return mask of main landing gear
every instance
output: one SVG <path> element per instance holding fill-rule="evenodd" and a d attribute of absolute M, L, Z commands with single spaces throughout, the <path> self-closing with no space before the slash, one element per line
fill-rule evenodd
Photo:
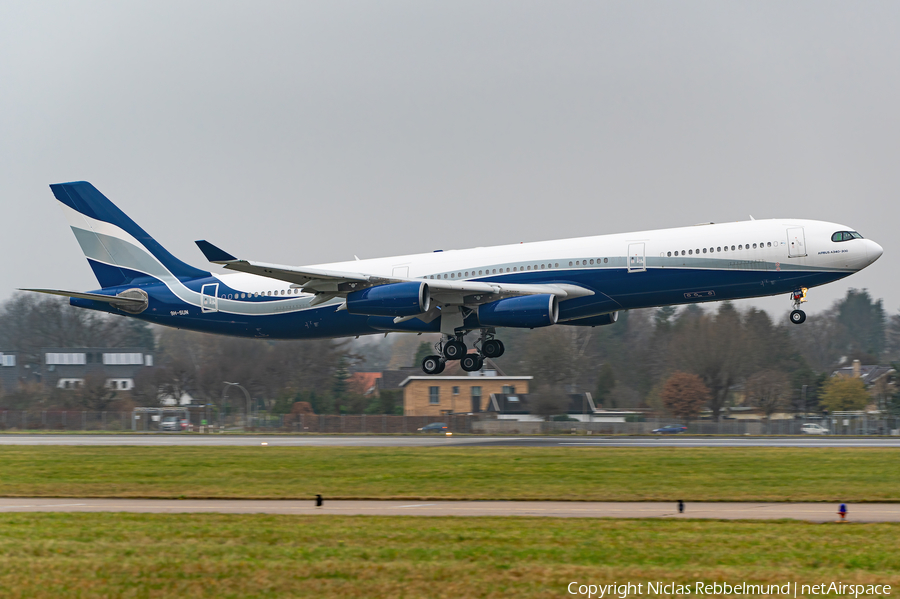
<path fill-rule="evenodd" d="M 502 356 L 505 350 L 504 344 L 499 340 L 493 338 L 494 329 L 482 329 L 480 339 L 475 345 L 477 353 L 469 353 L 468 349 L 463 341 L 463 335 L 459 335 L 455 338 L 440 342 L 434 346 L 439 354 L 427 356 L 422 363 L 422 369 L 427 374 L 439 374 L 444 370 L 446 362 L 459 359 L 461 368 L 467 372 L 473 372 L 481 370 L 485 358 L 496 358 Z"/>
<path fill-rule="evenodd" d="M 807 293 L 807 288 L 802 288 L 793 292 L 792 293 L 792 298 L 794 309 L 790 314 L 790 321 L 794 324 L 802 324 L 806 319 L 806 315 L 803 310 L 799 309 L 801 304 L 807 301 L 806 295 Z"/>

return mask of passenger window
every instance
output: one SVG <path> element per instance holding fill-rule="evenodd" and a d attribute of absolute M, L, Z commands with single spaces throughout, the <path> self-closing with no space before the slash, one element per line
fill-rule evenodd
<path fill-rule="evenodd" d="M 670 250 L 668 253 L 667 251 L 667 256 L 670 257 L 671 257 L 672 253 Z"/>
<path fill-rule="evenodd" d="M 590 261 L 591 266 L 592 265 L 594 264 L 594 260 L 592 258 Z"/>
<path fill-rule="evenodd" d="M 722 250 L 722 248 L 721 247 L 717 247 L 717 252 L 721 252 Z"/>
<path fill-rule="evenodd" d="M 608 263 L 608 258 L 604 258 L 604 263 Z"/>
<path fill-rule="evenodd" d="M 752 249 L 756 249 L 757 248 L 757 244 L 754 243 L 752 247 L 754 248 Z"/>
<path fill-rule="evenodd" d="M 688 252 L 691 256 L 693 254 L 693 250 L 688 250 Z"/>
<path fill-rule="evenodd" d="M 707 252 L 706 248 L 703 248 L 703 253 L 707 253 Z"/>

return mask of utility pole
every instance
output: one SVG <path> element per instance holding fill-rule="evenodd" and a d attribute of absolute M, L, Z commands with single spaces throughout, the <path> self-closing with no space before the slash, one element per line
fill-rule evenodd
<path fill-rule="evenodd" d="M 807 415 L 807 391 L 808 385 L 802 385 L 801 392 L 801 396 L 803 408 L 803 418 L 805 422 Z"/>

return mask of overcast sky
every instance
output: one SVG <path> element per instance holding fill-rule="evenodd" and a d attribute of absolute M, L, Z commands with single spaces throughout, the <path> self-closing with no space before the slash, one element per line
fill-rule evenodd
<path fill-rule="evenodd" d="M 48 187 L 49 183 L 88 179 L 174 254 L 198 267 L 209 268 L 192 240 L 204 238 L 248 259 L 298 265 L 365 257 L 716 222 L 775 217 L 809 218 L 841 222 L 884 245 L 884 257 L 865 271 L 810 293 L 809 312 L 825 309 L 849 287 L 868 288 L 892 314 L 900 308 L 898 205 L 900 168 L 900 2 L 317 2 L 6 2 L 0 3 L 0 201 L 2 212 L 0 301 L 19 287 L 96 288 L 96 282 Z M 757 303 L 780 317 L 790 308 L 786 296 Z"/>

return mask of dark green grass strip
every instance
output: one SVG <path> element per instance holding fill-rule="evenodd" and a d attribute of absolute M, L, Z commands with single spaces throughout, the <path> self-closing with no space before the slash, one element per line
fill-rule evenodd
<path fill-rule="evenodd" d="M 17 514 L 0 514 L 0 588 L 4 597 L 328 597 L 522 597 L 564 597 L 570 581 L 591 583 L 671 581 L 694 585 L 696 581 L 765 584 L 844 582 L 900 585 L 900 552 L 895 551 L 900 524 L 839 525 L 790 522 L 614 520 L 515 518 L 457 518 L 294 516 L 196 514 Z"/>
<path fill-rule="evenodd" d="M 308 498 L 317 492 L 331 498 L 351 498 L 671 501 L 677 498 L 692 501 L 814 501 L 886 502 L 900 501 L 900 449 L 683 448 L 364 448 L 194 447 L 64 447 L 0 446 L 0 496 L 207 498 Z"/>

